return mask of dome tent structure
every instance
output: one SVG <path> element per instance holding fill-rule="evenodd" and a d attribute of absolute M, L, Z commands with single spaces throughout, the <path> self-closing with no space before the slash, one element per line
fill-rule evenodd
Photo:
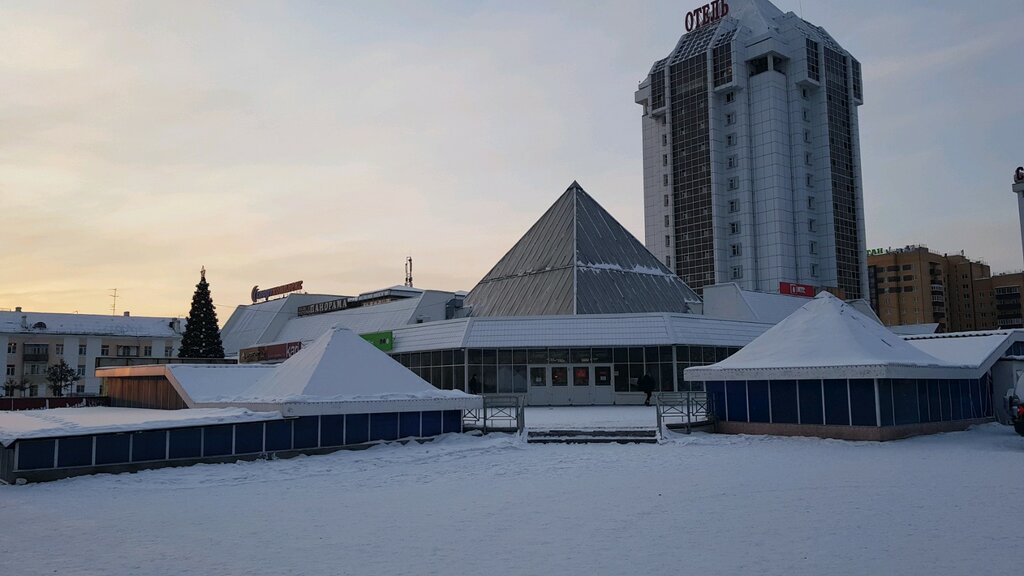
<path fill-rule="evenodd" d="M 886 440 L 919 434 L 962 429 L 971 424 L 992 420 L 991 375 L 972 367 L 941 360 L 919 349 L 829 293 L 821 293 L 787 318 L 775 325 L 731 357 L 712 365 L 685 369 L 684 377 L 694 388 L 703 386 L 711 398 L 720 430 L 727 432 L 805 435 L 867 440 Z"/>

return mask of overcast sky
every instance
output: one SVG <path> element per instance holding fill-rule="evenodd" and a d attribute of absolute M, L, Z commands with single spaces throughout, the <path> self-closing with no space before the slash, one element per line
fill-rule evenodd
<path fill-rule="evenodd" d="M 639 238 L 643 238 L 641 112 L 632 95 L 652 63 L 668 54 L 683 31 L 683 14 L 700 2 L 657 1 L 353 2 L 4 2 L 0 11 L 0 309 L 110 313 L 110 288 L 118 288 L 117 308 L 139 315 L 186 315 L 201 266 L 205 266 L 222 323 L 257 283 L 263 288 L 303 279 L 308 292 L 350 294 L 403 283 L 404 257 L 414 256 L 416 287 L 468 291 L 575 179 Z M 863 64 L 865 104 L 859 108 L 868 248 L 923 243 L 938 251 L 985 259 L 996 272 L 1023 268 L 1016 202 L 1010 190 L 1012 169 L 1024 162 L 1024 12 L 1021 0 L 941 1 L 777 0 L 777 5 L 825 28 Z"/>

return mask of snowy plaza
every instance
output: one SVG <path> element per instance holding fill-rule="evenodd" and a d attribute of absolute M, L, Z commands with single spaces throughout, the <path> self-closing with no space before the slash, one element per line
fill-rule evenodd
<path fill-rule="evenodd" d="M 0 490 L 0 515 L 11 532 L 4 561 L 6 574 L 528 574 L 927 574 L 1010 573 L 1018 562 L 1010 551 L 1019 545 L 1020 478 L 1024 477 L 1024 441 L 1007 426 L 988 424 L 964 431 L 883 443 L 864 443 L 804 438 L 678 434 L 657 445 L 532 445 L 506 433 L 478 436 L 450 434 L 425 444 L 392 444 L 325 455 L 90 476 Z M 537 426 L 577 425 L 581 419 L 619 427 L 648 424 L 649 408 L 530 409 L 526 418 Z"/>

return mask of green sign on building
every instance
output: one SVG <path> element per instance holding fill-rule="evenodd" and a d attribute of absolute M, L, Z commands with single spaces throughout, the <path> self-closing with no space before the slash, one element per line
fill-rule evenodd
<path fill-rule="evenodd" d="M 390 331 L 381 331 L 383 332 L 378 332 L 363 334 L 360 336 L 372 344 L 377 348 L 385 352 L 390 352 L 393 348 L 394 341 L 393 338 L 393 333 Z"/>

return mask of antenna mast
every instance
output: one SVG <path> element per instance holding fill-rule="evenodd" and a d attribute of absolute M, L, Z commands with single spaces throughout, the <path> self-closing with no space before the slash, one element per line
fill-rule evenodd
<path fill-rule="evenodd" d="M 412 276 L 413 264 L 412 257 L 408 256 L 406 259 L 405 268 L 406 277 L 405 278 L 405 286 L 409 287 L 413 287 L 413 274 Z"/>
<path fill-rule="evenodd" d="M 111 289 L 111 296 L 113 301 L 112 303 L 111 310 L 112 316 L 116 316 L 116 301 L 118 297 L 117 292 L 118 288 Z"/>

